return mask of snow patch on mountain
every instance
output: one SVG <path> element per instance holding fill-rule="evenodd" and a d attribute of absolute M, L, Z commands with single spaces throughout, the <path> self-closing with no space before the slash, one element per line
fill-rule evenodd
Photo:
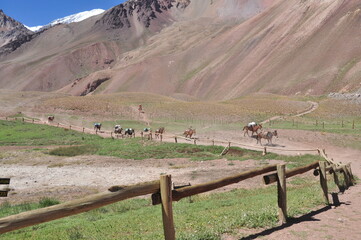
<path fill-rule="evenodd" d="M 38 31 L 39 30 L 45 26 L 37 26 L 31 27 L 24 25 L 26 28 L 34 32 Z"/>
<path fill-rule="evenodd" d="M 86 11 L 75 14 L 62 18 L 55 20 L 50 23 L 50 25 L 55 25 L 60 23 L 64 23 L 66 24 L 74 22 L 79 22 L 84 20 L 88 18 L 93 16 L 98 15 L 104 12 L 106 10 L 100 9 L 92 9 L 94 10 Z"/>
<path fill-rule="evenodd" d="M 98 15 L 104 12 L 106 10 L 100 9 L 93 9 L 93 10 L 81 12 L 76 14 L 70 15 L 63 18 L 57 19 L 48 24 L 44 26 L 38 26 L 30 27 L 26 26 L 28 29 L 34 32 L 39 31 L 40 29 L 62 23 L 63 24 L 68 24 L 74 22 L 79 22 L 96 15 Z"/>

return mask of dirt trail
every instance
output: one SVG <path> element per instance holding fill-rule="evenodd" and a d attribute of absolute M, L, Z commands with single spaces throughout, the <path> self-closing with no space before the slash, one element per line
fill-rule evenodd
<path fill-rule="evenodd" d="M 151 121 L 148 116 L 145 112 L 145 111 L 137 109 L 135 106 L 132 106 L 131 109 L 132 109 L 134 114 L 139 121 L 143 121 L 148 127 L 149 125 L 150 127 Z"/>
<path fill-rule="evenodd" d="M 307 102 L 310 103 L 310 107 L 304 111 L 301 112 L 292 116 L 293 117 L 298 117 L 303 116 L 310 113 L 314 111 L 318 108 L 319 104 L 315 102 L 309 101 Z M 278 119 L 282 119 L 282 116 L 276 116 L 272 117 L 261 122 L 261 124 L 265 124 L 271 121 L 277 120 Z"/>

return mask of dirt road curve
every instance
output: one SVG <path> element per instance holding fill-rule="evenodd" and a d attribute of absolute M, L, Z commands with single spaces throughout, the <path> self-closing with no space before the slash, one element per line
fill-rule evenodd
<path fill-rule="evenodd" d="M 299 117 L 310 113 L 316 110 L 318 107 L 319 106 L 318 103 L 310 101 L 307 102 L 310 103 L 310 107 L 304 111 L 301 112 L 295 115 L 292 116 L 294 117 Z M 276 119 L 280 119 L 283 117 L 281 116 L 275 116 L 273 117 L 272 117 L 261 122 L 261 124 L 265 124 L 271 121 L 278 120 Z"/>

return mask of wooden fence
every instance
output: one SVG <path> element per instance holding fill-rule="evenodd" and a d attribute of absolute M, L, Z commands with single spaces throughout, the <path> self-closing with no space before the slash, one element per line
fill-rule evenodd
<path fill-rule="evenodd" d="M 280 124 L 283 125 L 287 125 L 291 128 L 297 129 L 301 126 L 311 129 L 322 130 L 333 130 L 337 129 L 342 130 L 350 129 L 355 130 L 360 129 L 361 124 L 356 120 L 348 120 L 330 121 L 318 120 L 310 121 L 312 120 L 306 121 L 298 121 L 294 119 L 290 120 L 286 120 L 281 117 L 279 119 L 271 120 L 268 121 L 263 124 L 264 128 L 265 126 L 272 127 L 278 127 L 276 126 Z"/>
<path fill-rule="evenodd" d="M 309 165 L 286 171 L 284 164 L 276 165 L 272 165 L 243 172 L 237 175 L 202 184 L 174 189 L 172 191 L 172 183 L 170 175 L 162 175 L 159 181 L 147 182 L 129 186 L 112 186 L 109 191 L 93 195 L 80 199 L 71 201 L 57 205 L 22 213 L 16 215 L 5 217 L 0 219 L 0 233 L 4 233 L 69 216 L 81 213 L 120 201 L 138 196 L 152 194 L 152 199 L 153 205 L 161 204 L 163 221 L 164 235 L 166 240 L 171 240 L 175 239 L 175 232 L 172 207 L 172 201 L 178 201 L 183 198 L 210 191 L 260 175 L 275 171 L 275 173 L 269 174 L 263 177 L 265 184 L 270 184 L 277 181 L 277 186 L 279 217 L 281 223 L 287 223 L 287 203 L 286 178 L 287 178 L 313 170 L 320 176 L 320 184 L 325 198 L 325 202 L 329 205 L 326 175 L 328 171 L 336 175 L 336 172 L 343 171 L 345 175 L 351 181 L 346 181 L 346 188 L 353 184 L 353 177 L 350 168 L 342 166 L 336 166 L 328 163 L 327 158 L 326 161 L 319 162 L 315 162 Z"/>

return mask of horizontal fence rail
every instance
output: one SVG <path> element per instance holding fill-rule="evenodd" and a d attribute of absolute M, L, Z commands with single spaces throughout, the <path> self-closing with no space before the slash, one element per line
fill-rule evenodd
<path fill-rule="evenodd" d="M 38 224 L 69 216 L 81 213 L 120 201 L 138 196 L 140 196 L 159 192 L 160 188 L 160 181 L 155 181 L 151 182 L 121 187 L 112 187 L 117 190 L 112 192 L 111 191 L 88 196 L 88 197 L 53 206 L 35 210 L 3 218 L 0 219 L 0 233 L 5 233 L 11 231 Z"/>
<path fill-rule="evenodd" d="M 319 166 L 319 162 L 317 161 L 315 162 L 310 164 L 306 166 L 296 168 L 285 172 L 285 178 L 287 178 L 300 174 L 307 172 L 313 169 L 315 169 Z M 272 173 L 274 174 L 271 174 L 263 176 L 263 180 L 266 185 L 276 182 L 277 182 L 278 178 L 277 173 Z"/>
<path fill-rule="evenodd" d="M 269 166 L 252 170 L 246 171 L 237 175 L 221 179 L 207 183 L 184 187 L 177 189 L 172 190 L 173 201 L 178 201 L 184 198 L 202 193 L 211 191 L 219 188 L 245 180 L 268 172 L 274 171 L 277 169 L 277 165 L 271 165 Z M 153 200 L 153 205 L 159 204 L 161 203 L 160 198 L 160 194 L 158 193 L 152 196 Z"/>

